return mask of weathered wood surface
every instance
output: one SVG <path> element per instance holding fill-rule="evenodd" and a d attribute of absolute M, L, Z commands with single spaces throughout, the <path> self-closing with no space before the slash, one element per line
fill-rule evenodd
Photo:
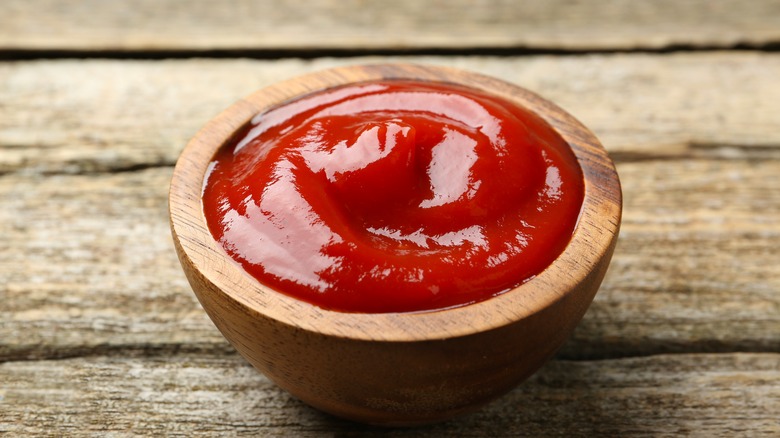
<path fill-rule="evenodd" d="M 776 244 L 780 236 L 780 161 L 686 159 L 673 161 L 659 160 L 619 163 L 625 198 L 623 229 L 613 263 L 593 306 L 561 355 L 565 357 L 607 357 L 675 351 L 780 351 L 780 257 Z M 7 243 L 0 248 L 0 321 L 0 359 L 105 353 L 122 348 L 175 350 L 182 349 L 225 349 L 224 342 L 199 307 L 182 274 L 169 237 L 166 198 L 171 169 L 166 167 L 114 174 L 37 176 L 10 174 L 0 178 L 0 231 Z"/>
<path fill-rule="evenodd" d="M 168 231 L 166 197 L 172 162 L 188 136 L 230 100 L 268 81 L 334 62 L 312 62 L 187 61 L 164 63 L 124 62 L 42 62 L 3 65 L 2 94 L 8 104 L 0 107 L 0 160 L 8 173 L 0 178 L 0 234 L 7 236 L 0 250 L 0 359 L 51 357 L 104 353 L 129 348 L 144 350 L 226 349 L 224 342 L 204 315 L 185 281 L 173 251 Z M 780 252 L 775 244 L 780 236 L 780 162 L 777 158 L 778 85 L 768 77 L 780 71 L 780 57 L 760 55 L 674 55 L 661 62 L 644 56 L 513 61 L 537 73 L 516 78 L 544 88 L 544 76 L 557 73 L 560 80 L 544 89 L 598 131 L 617 159 L 625 196 L 624 225 L 612 267 L 590 312 L 561 354 L 565 358 L 595 358 L 677 351 L 780 351 Z M 691 101 L 682 103 L 671 79 L 664 80 L 642 74 L 644 67 L 682 65 L 665 77 L 690 77 L 685 90 Z M 456 58 L 448 63 L 496 72 L 513 63 L 492 59 Z M 613 68 L 579 78 L 580 84 L 572 86 L 559 69 L 568 64 L 568 76 L 601 63 Z M 621 123 L 614 127 L 606 118 L 610 101 L 625 110 L 611 109 Z M 85 174 L 41 176 L 40 172 Z M 653 114 L 669 123 L 647 121 Z M 710 93 L 714 88 L 735 93 Z M 693 82 L 697 72 L 701 86 Z"/>
<path fill-rule="evenodd" d="M 655 0 L 638 3 L 627 0 L 611 0 L 523 2 L 504 0 L 474 2 L 466 0 L 426 2 L 411 0 L 384 1 L 326 0 L 285 2 L 240 0 L 217 2 L 205 0 L 130 0 L 114 1 L 4 0 L 0 12 L 0 50 L 99 50 L 122 51 L 249 49 L 283 50 L 344 49 L 348 50 L 507 47 L 568 50 L 659 48 L 680 46 L 727 47 L 739 44 L 762 46 L 780 41 L 780 3 L 776 0 L 745 1 L 735 0 Z"/>
<path fill-rule="evenodd" d="M 316 413 L 282 393 L 238 359 L 201 310 L 179 268 L 168 233 L 166 197 L 173 162 L 186 141 L 208 118 L 240 97 L 271 82 L 320 68 L 379 59 L 115 61 L 47 61 L 0 63 L 0 363 L 0 432 L 22 435 L 114 432 L 167 433 L 398 435 L 567 435 L 697 434 L 704 435 L 780 435 L 776 412 L 780 411 L 780 249 L 780 132 L 777 128 L 780 111 L 780 56 L 774 53 L 726 53 L 630 54 L 559 57 L 415 57 L 402 60 L 450 65 L 498 76 L 535 90 L 563 106 L 595 130 L 617 161 L 625 196 L 623 229 L 613 263 L 599 295 L 572 339 L 545 371 L 483 412 L 429 429 L 387 432 L 367 429 Z M 673 352 L 683 354 L 622 359 L 610 358 Z M 606 359 L 568 363 L 559 359 Z M 83 356 L 65 360 L 38 359 Z"/>
<path fill-rule="evenodd" d="M 227 434 L 275 436 L 441 436 L 621 436 L 642 434 L 672 436 L 687 434 L 699 436 L 775 436 L 780 433 L 780 353 L 713 355 L 676 355 L 588 362 L 553 361 L 524 384 L 481 411 L 451 422 L 420 429 L 383 430 L 354 424 L 322 414 L 291 398 L 235 356 L 183 355 L 161 358 L 82 358 L 57 361 L 33 361 L 0 363 L 0 431 L 24 435 L 76 435 L 115 432 L 149 435 L 174 434 L 180 435 Z"/>
<path fill-rule="evenodd" d="M 601 55 L 577 57 L 440 57 L 376 58 L 260 61 L 242 60 L 13 62 L 0 65 L 0 173 L 21 170 L 28 172 L 72 173 L 119 170 L 152 165 L 172 165 L 186 141 L 210 118 L 240 98 L 270 83 L 314 70 L 347 64 L 397 60 L 454 66 L 500 77 L 535 91 L 556 102 L 592 129 L 617 159 L 631 159 L 697 157 L 765 159 L 778 157 L 780 134 L 777 125 L 780 112 L 780 54 L 722 53 L 655 55 Z"/>

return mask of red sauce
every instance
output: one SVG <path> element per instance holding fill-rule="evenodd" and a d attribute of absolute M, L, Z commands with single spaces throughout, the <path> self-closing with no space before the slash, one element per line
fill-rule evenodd
<path fill-rule="evenodd" d="M 258 115 L 235 139 L 216 154 L 204 184 L 203 207 L 212 234 L 232 258 L 260 282 L 283 293 L 330 310 L 372 313 L 419 311 L 446 308 L 481 301 L 518 286 L 543 271 L 565 248 L 576 224 L 583 199 L 583 177 L 575 158 L 565 141 L 539 117 L 496 96 L 465 87 L 426 82 L 388 81 L 359 83 L 309 95 Z"/>

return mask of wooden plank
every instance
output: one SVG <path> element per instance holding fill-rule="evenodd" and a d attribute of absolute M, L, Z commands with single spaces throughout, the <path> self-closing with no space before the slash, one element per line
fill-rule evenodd
<path fill-rule="evenodd" d="M 316 411 L 291 398 L 235 356 L 177 355 L 161 358 L 83 358 L 58 361 L 27 361 L 0 364 L 0 432 L 22 435 L 73 435 L 107 433 L 154 435 L 259 434 L 266 436 L 313 436 L 323 434 L 343 436 L 576 436 L 699 435 L 703 436 L 770 435 L 780 434 L 780 354 L 730 354 L 726 355 L 680 355 L 588 362 L 552 361 L 526 383 L 479 412 L 445 423 L 421 429 L 379 429 L 342 421 Z"/>
<path fill-rule="evenodd" d="M 594 303 L 563 354 L 568 357 L 597 357 L 692 351 L 780 351 L 780 251 L 776 244 L 780 238 L 780 160 L 761 162 L 690 159 L 674 161 L 660 160 L 617 164 L 624 191 L 624 217 L 618 247 L 608 274 Z"/>
<path fill-rule="evenodd" d="M 777 18 L 780 13 L 780 2 L 773 0 L 750 1 L 722 0 L 715 2 L 704 0 L 651 0 L 638 5 L 628 0 L 590 1 L 562 0 L 520 3 L 509 0 L 474 2 L 466 0 L 423 2 L 412 0 L 383 1 L 327 0 L 284 2 L 237 0 L 216 3 L 206 0 L 127 0 L 107 2 L 99 0 L 62 1 L 54 0 L 4 0 L 0 17 L 0 50 L 156 51 L 195 50 L 293 50 L 340 49 L 344 50 L 453 48 L 457 49 L 518 47 L 545 50 L 606 50 L 684 46 L 701 47 L 729 47 L 736 44 L 759 45 L 779 42 L 780 34 Z"/>
<path fill-rule="evenodd" d="M 172 170 L 168 167 L 146 171 L 122 173 L 100 177 L 0 178 L 0 199 L 4 200 L 0 214 L 0 232 L 5 242 L 0 248 L 0 345 L 0 358 L 73 355 L 129 346 L 142 349 L 193 348 L 224 346 L 225 341 L 209 321 L 189 287 L 176 258 L 167 221 L 167 189 Z"/>
<path fill-rule="evenodd" d="M 5 236 L 0 255 L 0 360 L 109 352 L 130 347 L 139 350 L 228 349 L 197 304 L 181 274 L 168 235 L 165 198 L 171 165 L 188 136 L 229 102 L 267 83 L 300 73 L 357 60 L 322 59 L 313 61 L 288 60 L 271 62 L 238 60 L 37 62 L 0 64 L 0 169 L 7 174 L 0 176 L 0 235 Z M 780 112 L 780 55 L 749 53 L 699 54 L 508 58 L 409 58 L 405 60 L 453 65 L 503 77 L 536 90 L 557 101 L 593 128 L 618 160 L 626 199 L 623 232 L 612 268 L 593 307 L 561 357 L 606 357 L 669 351 L 780 351 L 778 250 L 774 244 L 778 235 L 778 147 L 780 138 L 775 115 Z"/>
<path fill-rule="evenodd" d="M 450 65 L 500 77 L 536 91 L 561 105 L 593 129 L 608 149 L 619 159 L 690 156 L 763 159 L 777 157 L 780 133 L 776 128 L 780 105 L 780 55 L 753 53 L 709 53 L 703 54 L 586 56 L 582 57 L 428 57 L 295 60 L 267 61 L 235 60 L 127 61 L 44 61 L 0 64 L 0 172 L 80 173 L 172 164 L 185 143 L 205 122 L 234 101 L 272 82 L 315 70 L 349 63 L 399 61 Z"/>
<path fill-rule="evenodd" d="M 780 161 L 682 159 L 637 161 L 618 164 L 625 196 L 624 224 L 613 264 L 592 308 L 560 355 L 566 358 L 597 358 L 679 351 L 780 351 L 780 255 L 776 243 L 780 237 Z M 126 348 L 144 350 L 229 349 L 200 308 L 181 273 L 168 231 L 166 197 L 171 168 L 163 167 L 130 172 L 84 175 L 36 175 L 10 174 L 0 177 L 0 235 L 4 236 L 0 256 L 0 360 L 111 353 Z"/>

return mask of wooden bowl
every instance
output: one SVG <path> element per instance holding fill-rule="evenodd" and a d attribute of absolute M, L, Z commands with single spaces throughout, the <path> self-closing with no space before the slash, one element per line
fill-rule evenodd
<path fill-rule="evenodd" d="M 622 198 L 618 176 L 603 147 L 589 130 L 560 108 L 523 88 L 489 77 L 448 68 L 406 65 L 368 65 L 331 69 L 268 86 L 235 104 L 212 120 L 188 143 L 177 163 L 170 188 L 170 220 L 177 253 L 187 277 L 200 302 L 219 330 L 250 363 L 281 387 L 308 404 L 335 415 L 367 423 L 389 425 L 413 425 L 440 421 L 472 410 L 508 391 L 537 370 L 567 339 L 588 308 L 606 272 L 616 241 L 621 218 Z M 288 100 L 310 93 L 349 83 L 392 78 L 459 83 L 489 92 L 532 110 L 549 123 L 571 146 L 583 170 L 585 191 L 581 215 L 569 246 L 547 269 L 523 285 L 489 300 L 457 308 L 416 313 L 360 314 L 329 311 L 275 291 L 259 283 L 234 262 L 210 234 L 201 206 L 201 192 L 206 169 L 215 152 L 255 115 Z"/>

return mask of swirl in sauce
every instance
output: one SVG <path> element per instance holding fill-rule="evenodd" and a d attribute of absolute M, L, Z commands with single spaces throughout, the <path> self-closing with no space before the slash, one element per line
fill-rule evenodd
<path fill-rule="evenodd" d="M 583 175 L 568 144 L 535 114 L 498 97 L 470 88 L 448 84 L 400 81 L 364 82 L 318 92 L 284 104 L 259 115 L 215 155 L 204 182 L 203 209 L 212 234 L 232 258 L 261 283 L 291 296 L 334 311 L 374 313 L 434 310 L 478 302 L 518 286 L 544 270 L 567 246 L 577 221 L 583 198 Z"/>

